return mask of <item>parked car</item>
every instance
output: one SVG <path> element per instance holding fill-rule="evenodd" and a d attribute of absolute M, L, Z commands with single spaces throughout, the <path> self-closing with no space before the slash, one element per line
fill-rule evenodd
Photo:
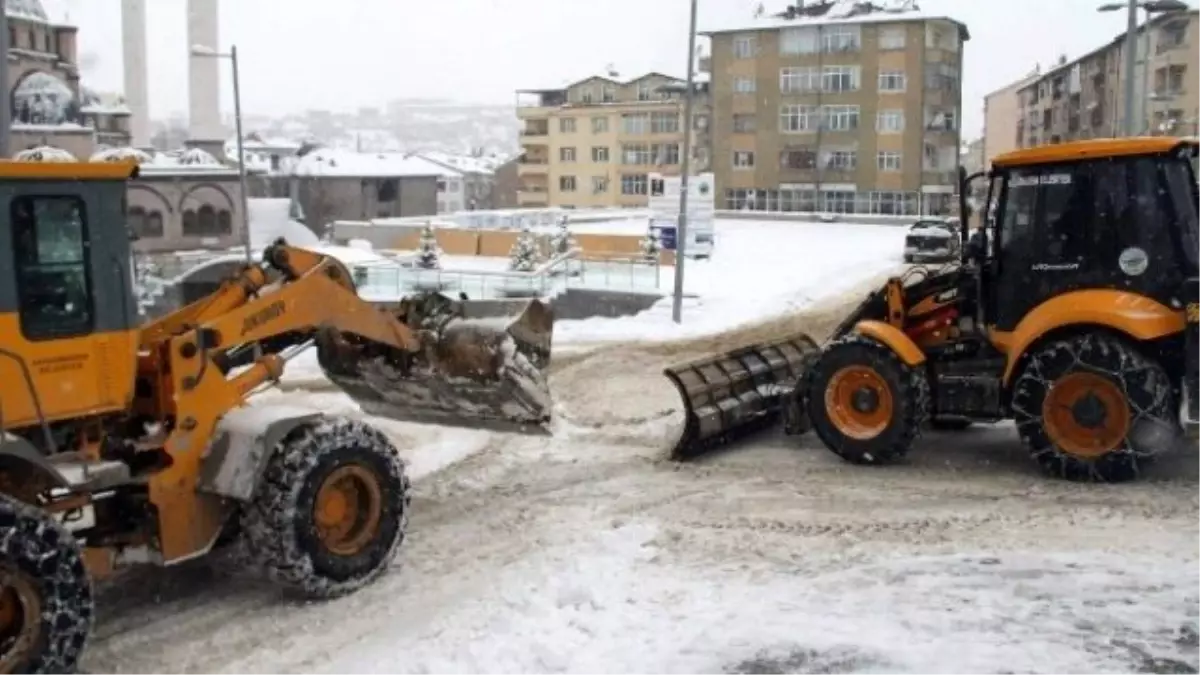
<path fill-rule="evenodd" d="M 956 219 L 927 218 L 919 220 L 911 225 L 905 241 L 903 262 L 910 263 L 920 262 L 927 263 L 941 263 L 955 261 L 960 258 L 961 246 L 959 227 Z"/>

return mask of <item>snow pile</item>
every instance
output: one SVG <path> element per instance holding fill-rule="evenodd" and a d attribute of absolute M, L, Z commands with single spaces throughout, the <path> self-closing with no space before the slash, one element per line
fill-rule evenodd
<path fill-rule="evenodd" d="M 290 208 L 291 200 L 287 198 L 250 198 L 249 202 L 251 247 L 258 250 L 269 245 L 282 236 L 290 245 L 302 247 L 312 247 L 319 244 L 319 238 L 306 226 L 290 217 Z"/>
<path fill-rule="evenodd" d="M 136 256 L 134 266 L 134 290 L 139 314 L 145 316 L 162 300 L 168 289 L 170 283 L 164 278 L 162 268 L 147 256 Z"/>
<path fill-rule="evenodd" d="M 90 161 L 95 162 L 124 162 L 132 160 L 141 165 L 153 162 L 153 157 L 151 154 L 136 148 L 126 146 L 124 147 L 112 147 L 103 149 L 95 153 L 91 156 Z"/>
<path fill-rule="evenodd" d="M 13 158 L 18 161 L 35 162 L 74 162 L 79 161 L 70 152 L 53 146 L 43 145 L 18 152 Z"/>
<path fill-rule="evenodd" d="M 555 327 L 555 342 L 583 344 L 636 340 L 662 342 L 716 334 L 740 326 L 784 316 L 811 306 L 815 299 L 838 294 L 862 285 L 864 280 L 877 280 L 900 268 L 905 232 L 904 228 L 862 224 L 827 224 L 742 221 L 718 221 L 715 235 L 717 244 L 710 260 L 686 260 L 685 275 L 685 300 L 682 325 L 671 321 L 671 297 L 665 297 L 640 315 L 615 319 L 601 318 L 558 322 Z M 673 268 L 663 268 L 662 289 L 669 294 L 673 281 Z"/>

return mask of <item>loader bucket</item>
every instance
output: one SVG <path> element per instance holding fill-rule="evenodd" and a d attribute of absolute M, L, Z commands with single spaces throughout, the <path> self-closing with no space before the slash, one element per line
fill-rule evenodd
<path fill-rule="evenodd" d="M 396 420 L 536 434 L 549 433 L 545 426 L 550 420 L 551 400 L 545 370 L 549 364 L 553 322 L 552 308 L 538 300 L 530 300 L 516 316 L 494 317 L 473 316 L 472 301 L 454 303 L 460 311 L 455 316 L 442 315 L 414 326 L 426 344 L 419 354 L 397 354 L 362 346 L 340 334 L 317 333 L 318 359 L 328 378 L 359 404 L 365 413 Z"/>
<path fill-rule="evenodd" d="M 719 355 L 666 368 L 664 372 L 682 396 L 686 416 L 684 432 L 671 453 L 672 459 L 679 460 L 694 458 L 778 421 L 785 406 L 808 362 L 819 351 L 816 344 L 807 334 L 796 334 L 786 339 L 744 347 Z"/>

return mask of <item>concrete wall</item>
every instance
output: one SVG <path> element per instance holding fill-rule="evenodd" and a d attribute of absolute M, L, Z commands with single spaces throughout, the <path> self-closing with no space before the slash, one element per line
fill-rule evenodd
<path fill-rule="evenodd" d="M 437 211 L 437 176 L 407 176 L 394 178 L 378 177 L 309 177 L 296 179 L 295 190 L 303 208 L 307 225 L 316 233 L 323 234 L 325 224 L 338 220 L 364 220 L 376 218 L 435 215 Z M 397 182 L 393 198 L 386 183 L 393 180 Z"/>
<path fill-rule="evenodd" d="M 154 175 L 149 171 L 130 183 L 127 191 L 128 217 L 131 230 L 139 236 L 133 247 L 140 252 L 155 252 L 200 249 L 228 248 L 241 245 L 243 223 L 239 182 L 236 173 L 207 176 L 174 174 L 170 175 Z M 216 225 L 216 231 L 204 229 L 206 225 Z"/>

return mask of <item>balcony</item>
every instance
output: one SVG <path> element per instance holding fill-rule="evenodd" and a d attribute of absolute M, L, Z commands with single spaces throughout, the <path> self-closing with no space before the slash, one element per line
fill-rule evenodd
<path fill-rule="evenodd" d="M 549 161 L 544 158 L 522 158 L 518 163 L 517 170 L 519 176 L 532 175 L 544 175 L 548 173 L 549 169 Z"/>

